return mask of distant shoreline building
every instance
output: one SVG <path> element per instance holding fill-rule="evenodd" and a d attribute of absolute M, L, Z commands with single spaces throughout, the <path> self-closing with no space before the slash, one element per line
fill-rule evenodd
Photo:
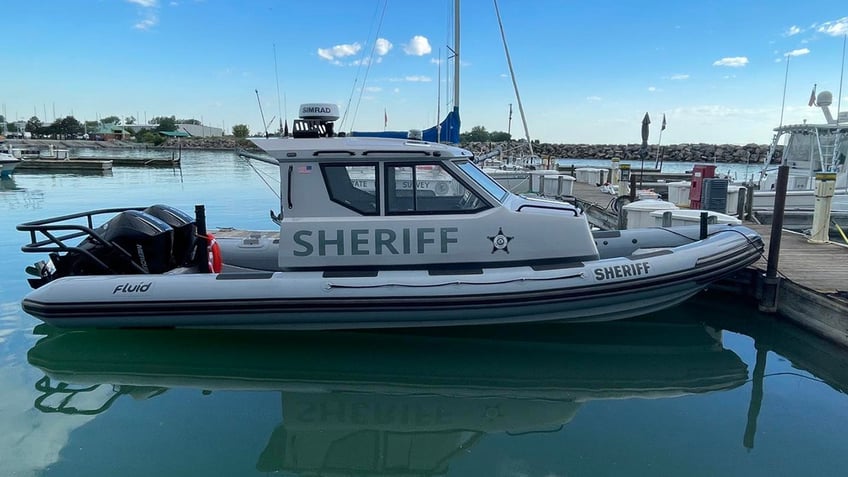
<path fill-rule="evenodd" d="M 176 131 L 185 133 L 189 137 L 222 137 L 224 134 L 223 129 L 209 126 L 194 124 L 188 124 L 178 123 L 176 126 Z M 155 124 L 133 124 L 122 126 L 135 134 L 142 130 L 154 130 L 159 126 Z"/>

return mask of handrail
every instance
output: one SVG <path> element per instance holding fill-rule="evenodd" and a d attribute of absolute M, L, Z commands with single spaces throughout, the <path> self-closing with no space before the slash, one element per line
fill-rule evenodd
<path fill-rule="evenodd" d="M 101 245 L 118 252 L 134 269 L 143 274 L 149 273 L 146 269 L 134 261 L 131 254 L 121 246 L 105 239 L 95 230 L 93 217 L 97 215 L 119 213 L 131 210 L 143 211 L 145 207 L 124 207 L 116 208 L 100 209 L 55 217 L 23 223 L 16 226 L 17 230 L 30 233 L 30 242 L 22 246 L 21 250 L 26 253 L 37 253 L 74 252 L 81 253 L 104 270 L 113 271 L 108 265 L 95 256 L 91 252 L 76 245 L 67 245 L 65 241 L 82 237 L 87 237 Z M 61 222 L 82 218 L 86 219 L 86 225 Z M 54 233 L 61 231 L 71 232 L 61 235 Z M 43 235 L 44 239 L 38 240 Z"/>

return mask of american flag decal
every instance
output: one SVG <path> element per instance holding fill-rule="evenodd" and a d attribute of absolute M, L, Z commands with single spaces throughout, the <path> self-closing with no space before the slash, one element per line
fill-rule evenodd
<path fill-rule="evenodd" d="M 298 173 L 304 174 L 308 174 L 312 172 L 313 167 L 310 165 L 306 165 L 308 166 L 300 166 L 298 169 Z"/>

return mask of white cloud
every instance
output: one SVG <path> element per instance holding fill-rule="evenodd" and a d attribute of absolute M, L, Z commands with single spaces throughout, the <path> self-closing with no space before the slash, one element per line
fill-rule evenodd
<path fill-rule="evenodd" d="M 157 14 L 158 6 L 158 0 L 125 0 L 128 2 L 139 6 L 142 19 L 134 24 L 133 28 L 140 30 L 148 30 L 157 24 L 159 19 Z"/>
<path fill-rule="evenodd" d="M 422 75 L 408 75 L 403 77 L 397 77 L 389 78 L 389 82 L 431 82 L 432 78 Z"/>
<path fill-rule="evenodd" d="M 404 48 L 404 52 L 408 55 L 419 56 L 423 56 L 432 53 L 432 48 L 429 41 L 426 37 L 419 35 L 415 35 Z"/>
<path fill-rule="evenodd" d="M 832 36 L 840 36 L 848 34 L 848 16 L 836 20 L 823 23 L 819 26 L 818 25 L 817 31 Z"/>
<path fill-rule="evenodd" d="M 793 36 L 798 34 L 802 32 L 802 31 L 798 26 L 794 25 L 791 25 L 785 33 L 784 31 L 784 36 Z"/>
<path fill-rule="evenodd" d="M 147 14 L 145 18 L 136 23 L 134 26 L 135 29 L 144 30 L 148 30 L 154 26 L 158 23 L 158 19 L 157 15 L 151 12 Z"/>
<path fill-rule="evenodd" d="M 594 102 L 602 101 L 602 98 L 599 96 L 590 96 L 586 97 L 586 99 L 587 101 Z"/>
<path fill-rule="evenodd" d="M 386 39 L 382 38 L 377 38 L 375 45 L 375 53 L 379 56 L 383 56 L 387 54 L 393 47 L 392 43 Z"/>
<path fill-rule="evenodd" d="M 785 54 L 784 56 L 791 57 L 802 56 L 810 53 L 810 50 L 807 48 L 803 48 L 799 49 L 796 49 L 786 53 Z"/>
<path fill-rule="evenodd" d="M 713 66 L 741 67 L 743 67 L 749 63 L 748 57 L 726 57 L 713 62 Z"/>
<path fill-rule="evenodd" d="M 690 78 L 690 75 L 688 74 L 675 74 L 670 77 L 671 80 L 686 80 Z"/>
<path fill-rule="evenodd" d="M 365 92 L 372 93 L 381 92 L 382 90 L 382 88 L 380 87 L 374 86 L 364 87 Z"/>
<path fill-rule="evenodd" d="M 662 90 L 654 86 L 649 86 L 647 89 L 648 91 L 652 93 L 657 92 L 661 92 Z"/>
<path fill-rule="evenodd" d="M 320 57 L 331 62 L 336 62 L 340 58 L 341 58 L 357 54 L 361 50 L 361 46 L 358 42 L 351 44 L 344 44 L 336 45 L 330 48 L 318 48 L 317 52 Z"/>

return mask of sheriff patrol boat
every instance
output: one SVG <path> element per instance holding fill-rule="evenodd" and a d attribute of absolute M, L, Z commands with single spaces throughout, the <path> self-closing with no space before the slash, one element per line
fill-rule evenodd
<path fill-rule="evenodd" d="M 592 232 L 585 214 L 573 204 L 512 194 L 478 168 L 470 151 L 448 145 L 414 140 L 337 136 L 326 128 L 318 132 L 307 127 L 305 137 L 253 139 L 268 154 L 256 157 L 279 166 L 281 191 L 279 228 L 265 231 L 216 230 L 208 237 L 201 208 L 194 216 L 164 205 L 132 209 L 102 209 L 18 225 L 32 238 L 23 251 L 45 253 L 50 257 L 30 267 L 34 289 L 21 303 L 26 312 L 58 327 L 199 327 L 329 329 L 380 327 L 411 327 L 543 321 L 597 321 L 627 318 L 676 305 L 714 282 L 752 264 L 760 255 L 764 244 L 755 232 L 741 225 Z M 451 180 L 439 194 L 421 185 L 435 175 Z"/>

